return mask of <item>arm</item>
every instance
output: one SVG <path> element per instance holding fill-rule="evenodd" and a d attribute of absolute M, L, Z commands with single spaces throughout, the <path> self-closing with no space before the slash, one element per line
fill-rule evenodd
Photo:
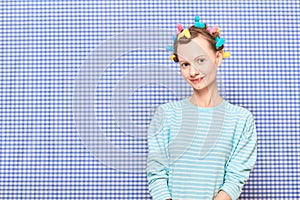
<path fill-rule="evenodd" d="M 148 131 L 148 149 L 147 168 L 146 168 L 148 183 L 148 187 L 150 194 L 154 200 L 172 199 L 167 185 L 168 181 L 168 156 L 166 150 L 168 138 L 167 137 L 167 130 L 165 113 L 161 106 L 159 106 L 156 111 L 149 126 Z"/>
<path fill-rule="evenodd" d="M 242 188 L 246 181 L 249 177 L 250 173 L 253 168 L 256 161 L 257 153 L 257 135 L 256 131 L 255 122 L 251 113 L 250 113 L 246 122 L 245 127 L 239 138 L 237 142 L 235 142 L 233 150 L 230 158 L 225 169 L 225 173 L 223 186 L 220 189 L 219 195 L 223 191 L 229 196 L 231 200 L 236 200 L 240 195 L 242 191 Z M 216 200 L 222 199 L 217 194 Z"/>

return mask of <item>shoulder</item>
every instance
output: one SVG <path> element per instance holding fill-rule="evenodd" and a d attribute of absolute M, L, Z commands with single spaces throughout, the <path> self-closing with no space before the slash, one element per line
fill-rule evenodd
<path fill-rule="evenodd" d="M 152 118 L 153 117 L 163 119 L 169 121 L 175 118 L 177 119 L 180 115 L 182 111 L 182 100 L 174 100 L 176 101 L 171 101 L 160 104 L 154 107 L 151 111 Z"/>
<path fill-rule="evenodd" d="M 225 102 L 227 102 L 226 106 L 226 111 L 228 115 L 235 116 L 240 120 L 244 119 L 245 120 L 254 119 L 254 117 L 251 111 L 245 107 L 235 104 L 233 104 L 228 101 Z"/>
<path fill-rule="evenodd" d="M 155 106 L 151 111 L 151 121 L 150 125 L 151 129 L 153 127 L 157 128 L 158 127 L 162 127 L 166 128 L 170 126 L 172 118 L 173 115 L 174 117 L 174 113 L 180 108 L 180 102 L 178 101 L 170 101 L 172 102 L 168 102 Z"/>
<path fill-rule="evenodd" d="M 235 119 L 237 126 L 237 130 L 240 130 L 237 132 L 239 132 L 248 138 L 252 135 L 255 135 L 256 133 L 255 120 L 254 116 L 250 110 L 245 107 L 239 105 L 235 105 L 230 103 L 228 103 L 228 110 L 227 108 L 228 118 L 231 119 Z"/>
<path fill-rule="evenodd" d="M 157 106 L 156 109 L 157 110 L 161 112 L 166 112 L 164 113 L 169 114 L 177 110 L 182 108 L 182 103 L 180 103 L 184 100 L 175 100 L 177 101 L 172 101 L 166 102 Z"/>

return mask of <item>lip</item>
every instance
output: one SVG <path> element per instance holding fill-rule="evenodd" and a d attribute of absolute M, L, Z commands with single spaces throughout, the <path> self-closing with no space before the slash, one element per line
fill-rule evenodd
<path fill-rule="evenodd" d="M 189 79 L 193 82 L 196 83 L 201 81 L 204 77 L 199 77 L 201 78 L 193 79 Z"/>

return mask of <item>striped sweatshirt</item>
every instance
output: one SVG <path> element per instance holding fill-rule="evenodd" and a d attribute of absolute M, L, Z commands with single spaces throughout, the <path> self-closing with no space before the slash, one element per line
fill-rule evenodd
<path fill-rule="evenodd" d="M 250 111 L 238 105 L 234 105 L 223 99 L 222 103 L 214 107 L 199 107 L 192 104 L 187 97 L 183 99 L 159 105 L 156 109 L 148 129 L 148 149 L 147 166 L 146 170 L 147 174 L 149 192 L 154 200 L 164 200 L 170 198 L 174 200 L 188 199 L 193 200 L 211 200 L 217 195 L 220 190 L 224 191 L 234 200 L 240 196 L 243 186 L 249 177 L 250 173 L 254 166 L 257 154 L 257 136 L 254 118 Z"/>

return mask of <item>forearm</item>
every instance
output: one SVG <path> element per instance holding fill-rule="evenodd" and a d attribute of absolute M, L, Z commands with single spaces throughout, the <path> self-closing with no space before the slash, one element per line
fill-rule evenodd
<path fill-rule="evenodd" d="M 159 200 L 171 198 L 171 196 L 169 192 L 168 183 L 168 170 L 167 161 L 163 153 L 154 153 L 153 148 L 149 152 L 148 156 L 146 172 L 147 172 L 148 186 L 149 191 L 151 196 L 152 196 L 153 200 Z"/>
<path fill-rule="evenodd" d="M 157 200 L 168 199 L 172 197 L 169 191 L 168 185 L 168 181 L 169 175 L 168 176 L 169 166 L 168 155 L 167 151 L 168 139 L 168 128 L 166 112 L 161 105 L 156 110 L 149 126 L 148 131 L 148 152 L 147 165 L 146 169 L 148 182 L 148 188 L 153 200 Z"/>
<path fill-rule="evenodd" d="M 214 199 L 215 200 L 231 200 L 230 196 L 224 191 L 222 189 Z"/>

